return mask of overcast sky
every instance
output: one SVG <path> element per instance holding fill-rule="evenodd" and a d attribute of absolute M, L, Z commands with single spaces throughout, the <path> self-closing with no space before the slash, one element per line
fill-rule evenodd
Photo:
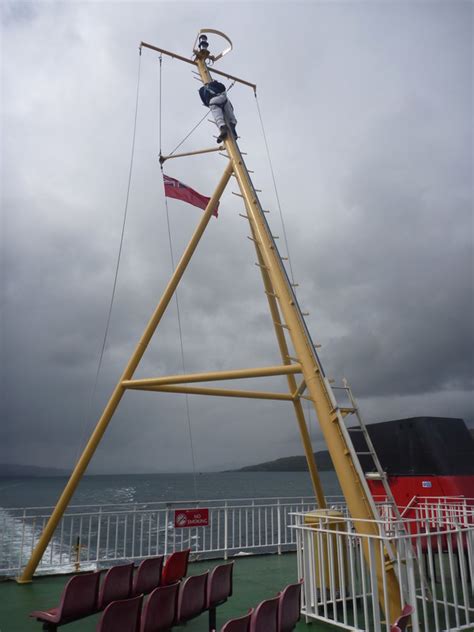
<path fill-rule="evenodd" d="M 473 423 L 473 161 L 472 157 L 473 3 L 382 1 L 367 2 L 65 2 L 2 2 L 2 79 L 1 368 L 2 372 L 0 462 L 71 468 L 103 408 L 170 276 L 171 264 L 163 189 L 159 165 L 159 66 L 157 53 L 142 51 L 136 142 L 123 250 L 108 337 L 95 397 L 91 400 L 114 279 L 128 184 L 139 63 L 138 46 L 142 40 L 189 57 L 199 27 L 217 28 L 231 36 L 235 48 L 217 67 L 256 83 L 281 204 L 298 296 L 314 340 L 322 344 L 321 359 L 329 377 L 349 379 L 367 421 L 426 415 L 461 417 Z M 179 290 L 186 372 L 280 364 L 253 248 L 233 183 L 222 199 L 219 219 L 213 218 Z M 193 397 L 189 401 L 196 469 L 203 471 L 235 467 L 303 452 L 290 403 Z M 192 465 L 184 395 L 131 392 L 126 394 L 92 462 L 89 472 L 191 471 Z M 230 92 L 237 116 L 240 141 L 274 233 L 280 235 L 281 255 L 286 255 L 285 241 L 253 90 L 237 84 Z M 162 82 L 162 152 L 172 150 L 205 113 L 191 66 L 164 58 Z M 148 378 L 182 371 L 176 308 L 173 302 L 136 375 Z M 214 155 L 167 162 L 166 172 L 209 196 L 220 177 L 226 158 Z M 177 261 L 202 211 L 171 199 L 169 208 L 174 256 Z M 206 120 L 181 148 L 191 150 L 213 146 L 214 126 Z M 309 418 L 315 450 L 324 448 L 313 411 Z M 285 380 L 263 380 L 261 388 L 285 389 Z"/>

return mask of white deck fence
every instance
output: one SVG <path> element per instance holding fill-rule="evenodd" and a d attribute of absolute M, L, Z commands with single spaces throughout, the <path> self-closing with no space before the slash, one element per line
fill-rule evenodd
<path fill-rule="evenodd" d="M 296 549 L 296 534 L 289 527 L 292 513 L 309 511 L 315 508 L 314 497 L 286 498 L 271 498 L 187 501 L 125 505 L 71 506 L 63 516 L 38 567 L 37 573 L 67 573 L 79 568 L 83 570 L 162 554 L 167 555 L 175 551 L 190 548 L 193 559 L 230 556 L 238 554 L 290 551 Z M 0 575 L 12 576 L 17 574 L 27 563 L 53 508 L 0 509 Z M 175 513 L 182 508 L 190 509 L 203 508 L 208 510 L 208 526 L 175 528 Z"/>
<path fill-rule="evenodd" d="M 270 498 L 91 506 L 72 506 L 62 518 L 38 568 L 38 573 L 66 573 L 76 570 L 88 570 L 190 548 L 194 559 L 223 558 L 238 555 L 297 551 L 298 573 L 304 579 L 302 612 L 307 619 L 327 622 L 341 629 L 357 632 L 389 632 L 392 621 L 385 620 L 388 598 L 387 579 L 384 568 L 379 596 L 376 561 L 390 547 L 396 574 L 403 589 L 399 597 L 400 612 L 407 602 L 416 609 L 412 617 L 412 632 L 448 632 L 474 630 L 474 500 L 459 498 L 416 498 L 400 509 L 404 519 L 400 523 L 394 516 L 393 508 L 382 499 L 378 502 L 382 519 L 376 522 L 377 536 L 363 536 L 356 533 L 354 521 L 348 517 L 346 505 L 341 498 L 328 499 L 332 509 L 340 512 L 337 520 L 318 519 L 309 524 L 307 514 L 316 509 L 313 497 Z M 0 576 L 16 576 L 26 564 L 51 513 L 51 508 L 0 509 Z M 207 526 L 179 528 L 175 524 L 176 515 L 182 508 L 208 511 Z"/>
<path fill-rule="evenodd" d="M 382 565 L 381 582 L 377 577 L 377 559 L 383 559 L 386 552 L 391 549 L 393 566 L 400 585 L 399 615 L 406 603 L 415 608 L 411 621 L 413 632 L 449 632 L 474 629 L 474 502 L 463 499 L 432 499 L 419 499 L 412 503 L 413 517 L 403 521 L 389 520 L 373 521 L 377 528 L 377 536 L 358 535 L 355 528 L 355 521 L 346 516 L 325 518 L 310 518 L 302 513 L 295 514 L 294 530 L 297 535 L 297 554 L 299 575 L 304 579 L 302 612 L 308 621 L 315 620 L 330 623 L 341 629 L 362 632 L 369 630 L 376 632 L 389 632 L 395 617 L 384 618 L 389 604 L 387 566 Z"/>

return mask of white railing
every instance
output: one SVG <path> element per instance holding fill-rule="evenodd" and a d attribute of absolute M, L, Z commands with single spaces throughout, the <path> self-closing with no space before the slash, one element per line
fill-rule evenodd
<path fill-rule="evenodd" d="M 432 525 L 441 524 L 446 521 L 447 523 L 454 522 L 463 526 L 470 526 L 474 525 L 474 499 L 462 497 L 424 497 L 418 496 L 416 501 L 410 513 L 417 519 L 424 519 L 429 521 Z"/>
<path fill-rule="evenodd" d="M 250 553 L 278 552 L 295 550 L 296 534 L 289 528 L 292 513 L 309 511 L 315 508 L 314 497 L 292 497 L 288 498 L 273 498 L 210 500 L 118 505 L 71 506 L 63 516 L 38 566 L 38 573 L 54 573 L 69 572 L 79 568 L 85 570 L 126 560 L 134 560 L 190 548 L 194 558 L 219 557 Z M 52 508 L 29 508 L 0 510 L 0 575 L 16 575 L 27 562 L 50 515 Z M 175 511 L 180 508 L 209 508 L 209 526 L 174 528 Z"/>
<path fill-rule="evenodd" d="M 346 517 L 314 518 L 298 513 L 293 528 L 297 534 L 297 554 L 299 575 L 304 579 L 302 611 L 307 620 L 324 621 L 342 629 L 360 632 L 390 632 L 390 626 L 407 603 L 414 607 L 411 623 L 413 632 L 448 632 L 474 629 L 474 523 L 463 524 L 463 515 L 455 514 L 454 521 L 448 522 L 446 514 L 439 514 L 440 520 L 436 520 L 436 514 L 403 522 L 372 521 L 377 527 L 377 536 L 360 535 L 355 529 L 355 521 Z M 384 615 L 389 609 L 389 565 L 381 564 L 381 577 L 377 576 L 378 560 L 383 560 L 388 550 L 401 588 L 398 597 L 399 612 L 390 614 L 390 621 Z"/>
<path fill-rule="evenodd" d="M 410 519 L 421 520 L 428 520 L 433 528 L 444 524 L 455 523 L 461 526 L 469 526 L 474 525 L 474 498 L 469 498 L 462 496 L 413 496 L 406 506 L 399 507 L 399 513 L 401 518 L 409 521 Z M 381 509 L 381 517 L 392 521 L 397 518 L 390 504 L 387 503 L 384 496 L 375 496 L 374 498 Z M 407 521 L 407 525 L 411 524 Z"/>

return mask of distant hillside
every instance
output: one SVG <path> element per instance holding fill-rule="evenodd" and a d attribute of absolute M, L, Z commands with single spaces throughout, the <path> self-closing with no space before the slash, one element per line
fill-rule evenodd
<path fill-rule="evenodd" d="M 0 477 L 60 477 L 69 476 L 70 471 L 51 467 L 43 467 L 15 464 L 0 464 Z M 307 471 L 306 460 L 304 456 L 292 456 L 290 457 L 282 458 L 271 461 L 244 467 L 233 471 L 250 472 L 266 471 L 270 472 Z M 325 450 L 314 453 L 317 466 L 320 471 L 334 470 L 332 464 L 328 451 Z M 469 428 L 471 434 L 474 440 L 474 427 Z"/>
<path fill-rule="evenodd" d="M 70 472 L 69 471 L 50 467 L 43 467 L 14 464 L 0 464 L 0 477 L 38 477 L 61 476 L 68 476 Z"/>
<path fill-rule="evenodd" d="M 247 471 L 250 472 L 267 471 L 271 472 L 288 471 L 307 471 L 307 466 L 305 456 L 290 456 L 292 457 L 280 458 L 275 460 L 241 468 L 237 471 L 243 472 Z M 313 454 L 319 471 L 323 471 L 334 470 L 328 451 L 320 451 Z M 469 428 L 471 434 L 474 440 L 474 428 Z"/>
<path fill-rule="evenodd" d="M 241 468 L 237 471 L 243 472 L 266 471 L 307 471 L 306 457 L 302 456 L 292 456 L 290 457 L 282 458 L 275 460 Z M 317 466 L 320 471 L 325 471 L 334 469 L 328 451 L 319 451 L 314 454 Z"/>

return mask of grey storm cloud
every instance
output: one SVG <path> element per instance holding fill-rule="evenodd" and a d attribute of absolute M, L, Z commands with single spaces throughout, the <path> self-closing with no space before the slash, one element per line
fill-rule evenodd
<path fill-rule="evenodd" d="M 1 397 L 0 462 L 71 467 L 102 410 L 166 284 L 172 270 L 165 204 L 157 154 L 170 152 L 206 113 L 197 96 L 198 84 L 187 65 L 163 58 L 160 123 L 158 56 L 145 48 L 138 57 L 138 44 L 142 40 L 189 57 L 198 28 L 210 26 L 230 34 L 236 49 L 219 64 L 223 70 L 257 83 L 264 138 L 253 92 L 237 84 L 230 90 L 246 158 L 284 256 L 287 240 L 299 298 L 328 373 L 334 378 L 348 377 L 368 421 L 423 414 L 474 418 L 473 384 L 472 51 L 472 4 L 468 2 L 381 2 L 138 3 L 81 3 L 3 2 L 2 7 L 2 150 Z M 184 365 L 188 373 L 280 363 L 253 248 L 234 184 L 223 196 L 218 220 L 212 220 L 179 289 Z M 302 452 L 290 404 L 189 397 L 196 467 L 205 470 L 234 467 Z M 171 394 L 126 393 L 90 467 L 93 472 L 191 470 L 191 461 L 185 399 Z M 142 378 L 183 371 L 176 307 L 172 302 L 136 374 Z M 225 157 L 215 155 L 166 162 L 164 171 L 206 194 L 213 190 L 225 165 Z M 196 224 L 200 210 L 170 200 L 168 210 L 175 265 Z M 122 253 L 110 324 L 95 393 L 94 387 L 111 296 L 128 187 L 138 69 L 140 76 L 136 138 Z M 214 145 L 214 127 L 205 120 L 182 146 L 183 151 Z M 313 412 L 309 418 L 315 449 L 324 448 Z M 262 379 L 262 388 L 285 388 L 285 379 Z M 264 145 L 267 139 L 278 192 L 277 198 Z"/>

